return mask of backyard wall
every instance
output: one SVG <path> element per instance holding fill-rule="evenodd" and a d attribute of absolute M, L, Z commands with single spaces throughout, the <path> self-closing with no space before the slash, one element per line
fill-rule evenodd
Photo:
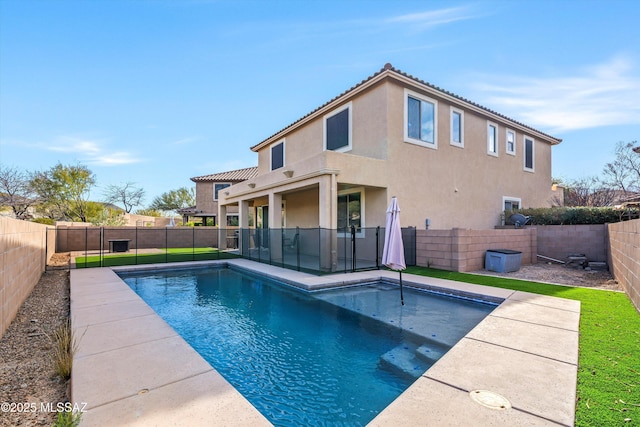
<path fill-rule="evenodd" d="M 638 311 L 640 312 L 640 220 L 633 220 L 611 224 L 608 224 L 608 230 L 610 250 L 608 260 L 610 271 L 618 282 L 620 283 Z"/>
<path fill-rule="evenodd" d="M 522 252 L 521 265 L 536 263 L 536 253 L 537 244 L 536 229 L 528 227 L 517 229 L 505 229 L 473 230 L 456 228 L 449 230 L 417 230 L 416 240 L 416 263 L 420 266 L 427 266 L 440 269 L 463 272 L 483 269 L 487 249 L 510 249 Z"/>
<path fill-rule="evenodd" d="M 537 230 L 537 247 L 538 254 L 563 261 L 566 261 L 568 254 L 586 254 L 588 261 L 594 261 L 603 262 L 607 261 L 608 247 L 607 233 L 605 224 L 594 224 L 592 225 L 562 225 L 534 226 Z"/>
<path fill-rule="evenodd" d="M 56 252 L 87 251 L 105 250 L 109 250 L 109 240 L 120 239 L 130 240 L 129 249 L 168 248 L 209 247 L 218 247 L 218 239 L 219 229 L 212 227 L 79 227 L 57 226 L 56 231 Z"/>
<path fill-rule="evenodd" d="M 35 223 L 4 217 L 0 217 L 0 336 L 2 336 L 14 318 L 18 310 L 39 280 L 48 260 L 54 252 L 54 233 L 47 233 L 47 226 Z M 47 242 L 47 234 L 49 234 L 49 242 Z"/>

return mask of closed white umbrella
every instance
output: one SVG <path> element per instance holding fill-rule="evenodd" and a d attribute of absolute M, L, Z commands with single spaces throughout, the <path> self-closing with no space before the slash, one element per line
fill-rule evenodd
<path fill-rule="evenodd" d="M 385 238 L 382 259 L 382 264 L 393 270 L 398 270 L 400 273 L 400 283 L 401 303 L 404 305 L 402 285 L 402 270 L 406 269 L 406 265 L 405 261 L 401 227 L 399 218 L 400 210 L 396 197 L 394 196 L 391 201 L 386 213 Z"/>

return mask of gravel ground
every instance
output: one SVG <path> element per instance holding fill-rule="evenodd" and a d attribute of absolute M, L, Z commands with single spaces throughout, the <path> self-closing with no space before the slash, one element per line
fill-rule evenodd
<path fill-rule="evenodd" d="M 66 319 L 69 314 L 69 272 L 64 270 L 44 273 L 23 305 L 0 341 L 0 401 L 3 405 L 0 415 L 0 426 L 29 426 L 52 425 L 56 417 L 56 413 L 47 409 L 47 404 L 55 405 L 68 400 L 68 390 L 67 381 L 62 380 L 55 372 L 51 358 L 53 347 L 52 334 Z M 12 405 L 7 408 L 6 403 Z"/>
<path fill-rule="evenodd" d="M 0 426 L 27 426 L 50 425 L 54 422 L 56 416 L 55 412 L 41 411 L 41 404 L 67 402 L 69 395 L 68 383 L 60 379 L 54 371 L 50 357 L 52 349 L 51 335 L 56 328 L 63 323 L 69 314 L 69 254 L 56 254 L 50 262 L 48 269 L 18 312 L 16 317 L 0 341 L 0 402 L 35 405 L 36 411 L 19 412 L 0 412 Z M 540 264 L 523 266 L 516 272 L 502 274 L 483 270 L 474 273 L 495 275 L 522 279 L 612 290 L 622 290 L 608 272 L 568 268 L 560 265 L 540 263 Z"/>
<path fill-rule="evenodd" d="M 623 291 L 622 287 L 614 280 L 612 276 L 608 271 L 588 270 L 580 268 L 566 267 L 563 265 L 547 263 L 537 263 L 539 264 L 521 266 L 518 271 L 509 273 L 497 273 L 492 271 L 480 270 L 472 273 L 514 278 L 527 280 L 560 284 L 574 286 L 586 287 L 618 291 Z"/>

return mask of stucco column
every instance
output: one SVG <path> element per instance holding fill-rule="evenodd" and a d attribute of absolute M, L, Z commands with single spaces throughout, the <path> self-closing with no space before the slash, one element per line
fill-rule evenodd
<path fill-rule="evenodd" d="M 226 227 L 226 223 L 227 209 L 226 205 L 218 204 L 218 246 L 219 250 L 227 250 Z"/>
<path fill-rule="evenodd" d="M 322 176 L 319 181 L 319 220 L 321 247 L 321 268 L 330 271 L 336 271 L 338 262 L 337 255 L 337 178 L 335 174 L 331 174 Z"/>
<path fill-rule="evenodd" d="M 246 240 L 248 244 L 249 238 L 249 202 L 246 200 L 240 200 L 238 208 L 239 223 L 238 238 L 238 249 L 240 254 L 244 254 L 244 249 L 243 245 L 245 240 Z M 248 251 L 249 247 L 246 248 Z"/>
<path fill-rule="evenodd" d="M 269 194 L 269 211 L 268 215 L 269 233 L 269 239 L 270 261 L 275 263 L 282 262 L 283 257 L 282 242 L 282 195 L 279 193 L 272 193 Z"/>

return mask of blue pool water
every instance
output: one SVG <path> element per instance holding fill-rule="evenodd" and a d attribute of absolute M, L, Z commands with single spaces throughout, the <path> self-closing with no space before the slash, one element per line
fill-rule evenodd
<path fill-rule="evenodd" d="M 310 293 L 249 274 L 226 268 L 201 269 L 120 274 L 123 280 L 262 413 L 275 425 L 288 426 L 331 425 L 358 426 L 365 425 L 398 396 L 441 356 L 492 310 L 494 305 L 437 295 L 405 288 L 405 306 L 400 305 L 398 287 L 383 283 Z"/>

